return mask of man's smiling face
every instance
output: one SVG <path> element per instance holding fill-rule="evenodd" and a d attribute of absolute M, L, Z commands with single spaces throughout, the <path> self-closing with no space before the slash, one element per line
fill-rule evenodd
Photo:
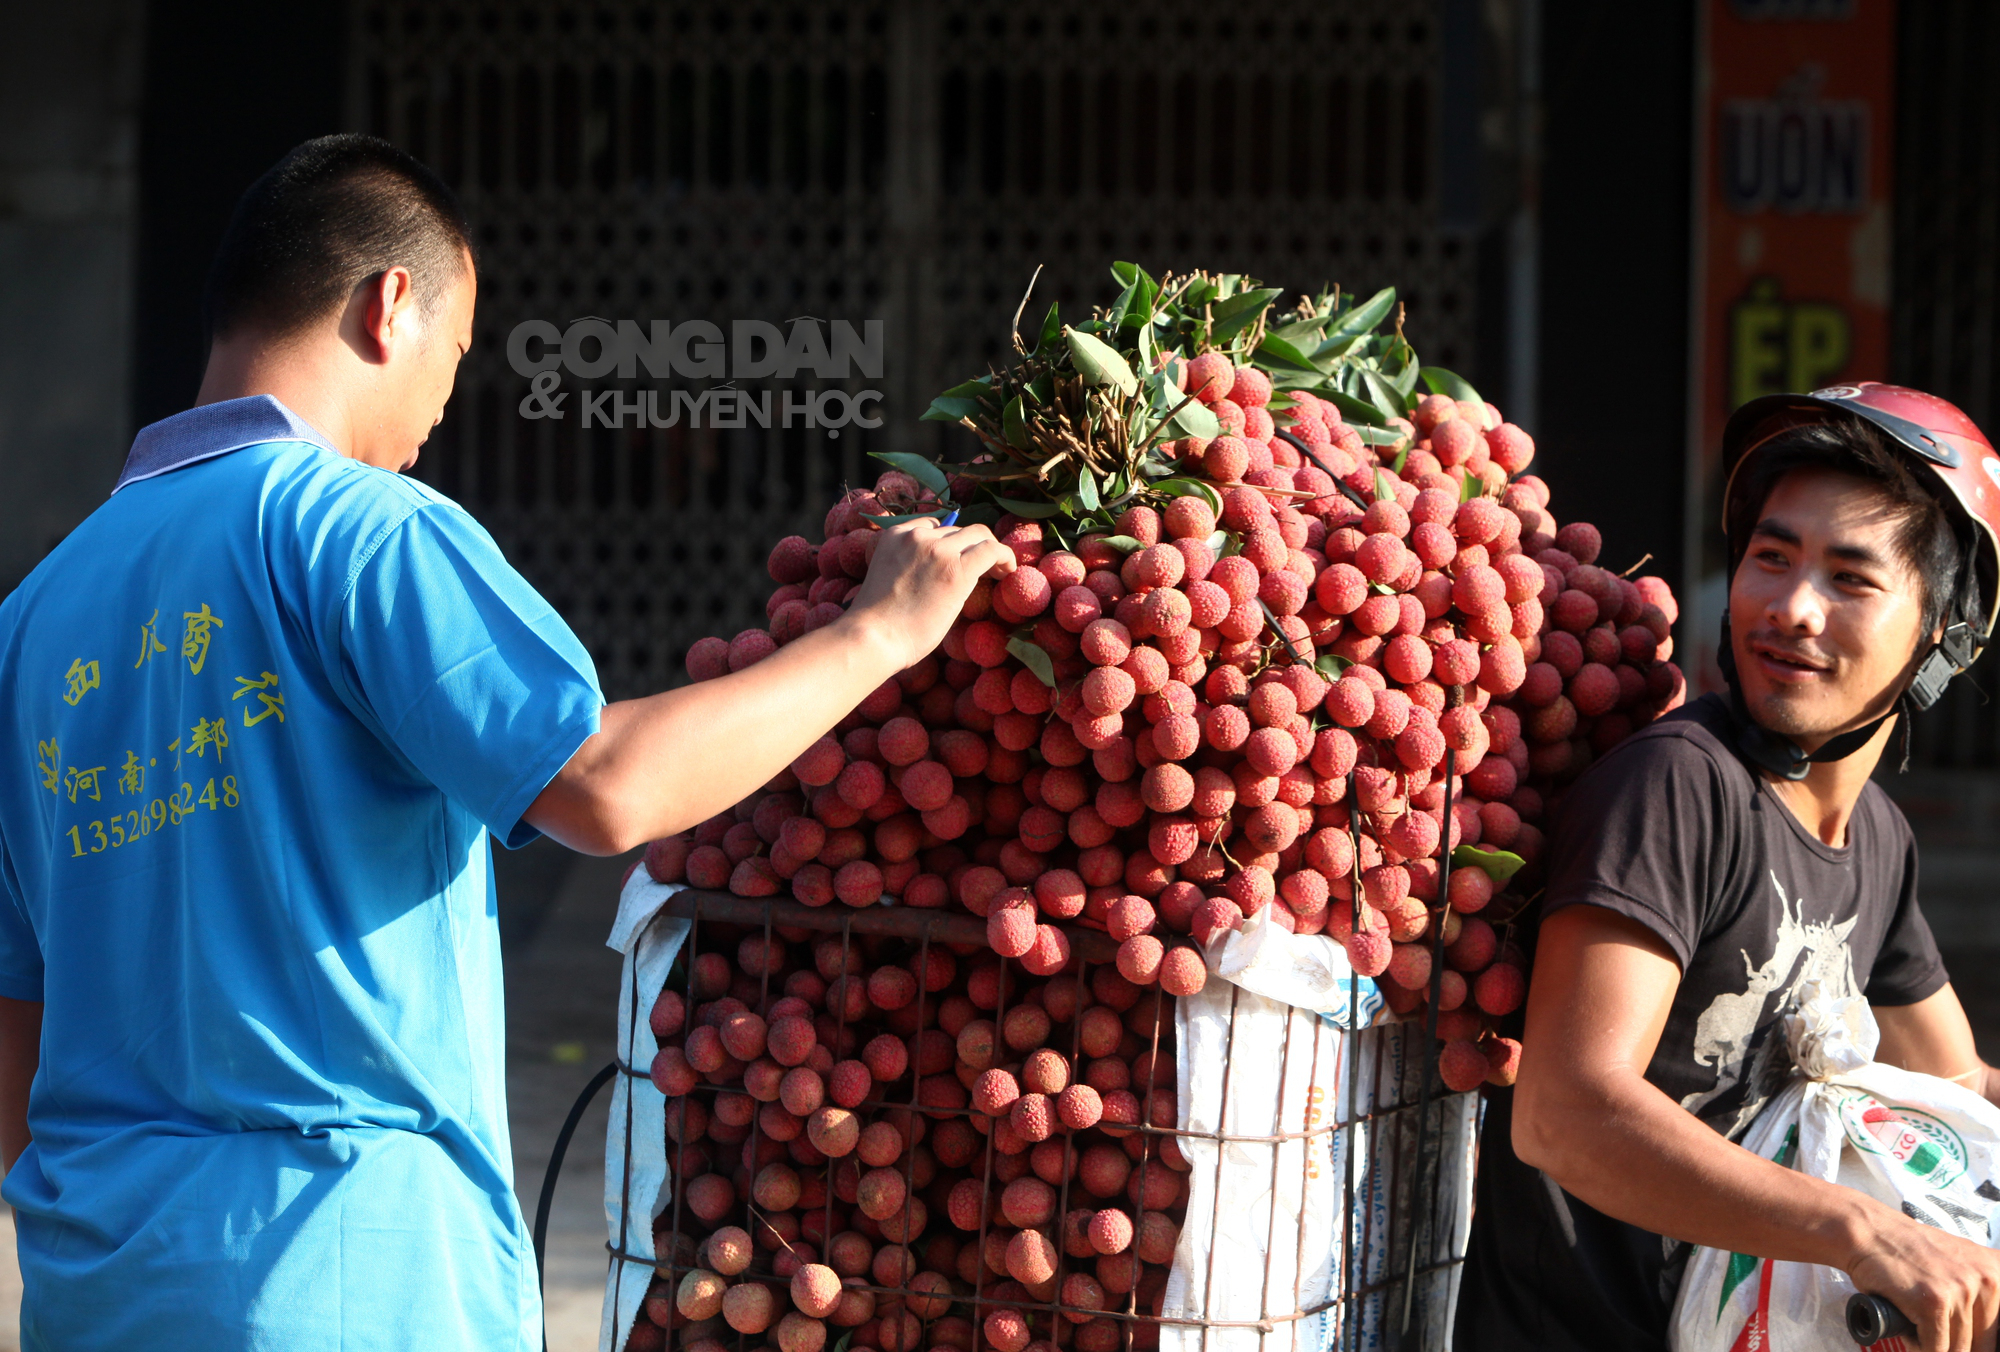
<path fill-rule="evenodd" d="M 1809 752 L 1834 735 L 1863 725 L 1887 711 L 1903 687 L 1915 658 L 1923 607 L 1923 583 L 1896 538 L 1903 519 L 1885 492 L 1863 480 L 1829 470 L 1803 469 L 1786 475 L 1771 489 L 1730 586 L 1730 630 L 1740 689 L 1755 721 L 1796 741 Z"/>

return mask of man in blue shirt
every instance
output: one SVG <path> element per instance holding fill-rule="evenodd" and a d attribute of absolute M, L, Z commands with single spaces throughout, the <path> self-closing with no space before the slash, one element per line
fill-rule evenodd
<path fill-rule="evenodd" d="M 471 334 L 475 281 L 469 240 L 450 194 L 425 168 L 379 141 L 351 135 L 307 143 L 250 188 L 225 237 L 209 287 L 211 352 L 197 407 L 141 431 L 115 492 L 0 607 L 0 1136 L 23 1273 L 26 1348 L 532 1349 L 540 1344 L 536 1272 L 512 1185 L 505 1107 L 501 977 L 487 838 L 518 846 L 541 831 L 587 853 L 617 853 L 710 816 L 766 781 L 889 676 L 935 646 L 976 581 L 1013 559 L 986 531 L 915 523 L 888 531 L 848 616 L 730 677 L 606 708 L 585 650 L 476 523 L 451 501 L 401 475 L 440 416 Z"/>

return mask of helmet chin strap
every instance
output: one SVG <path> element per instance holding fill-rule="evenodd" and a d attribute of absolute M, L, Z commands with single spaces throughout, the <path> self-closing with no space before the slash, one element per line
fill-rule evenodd
<path fill-rule="evenodd" d="M 1912 713 L 1910 691 L 1900 695 L 1888 712 L 1862 727 L 1834 736 L 1808 755 L 1789 738 L 1762 726 L 1750 716 L 1743 701 L 1726 616 L 1722 624 L 1718 660 L 1729 687 L 1729 708 L 1736 727 L 1736 750 L 1750 763 L 1790 782 L 1802 781 L 1814 765 L 1838 761 L 1860 750 L 1879 730 L 1888 718 L 1899 712 Z M 1940 655 L 1934 650 L 1919 667 L 1922 672 Z"/>

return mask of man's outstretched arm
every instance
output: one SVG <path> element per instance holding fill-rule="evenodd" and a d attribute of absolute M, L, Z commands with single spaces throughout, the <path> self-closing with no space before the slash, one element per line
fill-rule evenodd
<path fill-rule="evenodd" d="M 800 638 L 743 671 L 648 697 L 606 706 L 599 727 L 523 814 L 531 826 L 583 853 L 609 855 L 687 829 L 742 800 L 769 780 L 888 679 L 935 649 L 981 577 L 1013 571 L 1016 558 L 983 527 L 946 528 L 924 519 L 884 530 L 865 579 L 845 617 Z"/>
<path fill-rule="evenodd" d="M 9 1171 L 30 1142 L 27 1110 L 30 1087 L 38 1066 L 44 1003 L 0 997 L 0 1171 Z"/>
<path fill-rule="evenodd" d="M 1786 1169 L 1724 1139 L 1644 1079 L 1681 977 L 1676 961 L 1659 938 L 1634 921 L 1601 908 L 1579 904 L 1546 919 L 1538 942 L 1513 1113 L 1515 1153 L 1580 1200 L 1612 1217 L 1684 1241 L 1776 1260 L 1814 1263 L 1846 1270 L 1859 1289 L 1888 1298 L 1919 1324 L 1925 1349 L 1991 1349 L 2000 1312 L 2000 1254 L 1923 1226 L 1858 1192 Z"/>
<path fill-rule="evenodd" d="M 1872 1007 L 1881 1035 L 1876 1060 L 1906 1069 L 1949 1079 L 1982 1095 L 1988 1100 L 2000 1105 L 2000 1071 L 1981 1060 L 1965 1011 L 1952 986 L 1948 984 L 1930 996 L 1911 1005 L 1877 1005 Z"/>

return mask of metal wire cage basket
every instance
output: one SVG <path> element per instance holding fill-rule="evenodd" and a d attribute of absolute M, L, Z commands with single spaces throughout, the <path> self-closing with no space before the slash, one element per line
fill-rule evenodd
<path fill-rule="evenodd" d="M 616 1198 L 605 1334 L 612 1348 L 804 1352 L 1032 1351 L 1315 1352 L 1446 1346 L 1469 1226 L 1479 1095 L 1442 1092 L 1433 1041 L 1420 1023 L 1379 1023 L 1357 980 L 1338 1015 L 1299 1010 L 1216 980 L 1192 998 L 1105 980 L 1117 945 L 1099 931 L 1070 929 L 1071 963 L 1045 980 L 988 953 L 984 922 L 963 914 L 903 907 L 827 908 L 680 889 L 647 922 L 648 932 L 684 932 L 664 988 L 681 992 L 688 1030 L 719 993 L 702 954 L 763 955 L 733 978 L 734 998 L 759 1011 L 784 998 L 773 979 L 830 941 L 842 964 L 816 1029 L 828 1057 L 853 1059 L 871 1025 L 903 1040 L 909 1065 L 841 1106 L 897 1129 L 896 1157 L 821 1152 L 765 1069 L 723 1063 L 665 1103 L 665 1184 L 654 1198 L 633 1182 L 647 1122 L 636 1106 L 656 1090 L 649 1065 L 624 1062 L 611 1165 Z M 1121 1119 L 1071 1131 L 1060 1119 L 1026 1139 L 971 1101 L 957 1042 L 969 1011 L 994 1029 L 994 1066 L 1053 1049 L 1071 1075 L 1116 1081 L 1094 1061 L 1123 1060 L 1130 1086 L 1100 1095 L 1108 1120 L 1115 1093 L 1128 1094 Z M 746 1290 L 722 1316 L 678 1296 L 689 1273 L 713 1273 L 704 1237 L 733 1224 L 752 1240 L 748 1264 L 725 1280 Z M 852 1024 L 848 964 L 852 955 L 919 974 L 908 1004 Z M 803 1261 L 833 1264 L 843 1277 L 840 1304 L 821 1321 L 783 1323 L 791 1279 Z M 622 1046 L 643 1052 L 658 987 L 628 980 Z M 1131 1236 L 1121 1249 L 1091 1240 L 1090 1218 L 1108 1209 L 1126 1212 Z M 1009 1270 L 1009 1245 L 1032 1230 L 1045 1267 Z M 1093 1059 L 1106 1042 L 1103 994 L 1120 1003 L 1117 1052 Z M 879 1159 L 871 1205 L 859 1206 L 861 1165 Z M 968 994 L 961 963 L 990 974 Z"/>

